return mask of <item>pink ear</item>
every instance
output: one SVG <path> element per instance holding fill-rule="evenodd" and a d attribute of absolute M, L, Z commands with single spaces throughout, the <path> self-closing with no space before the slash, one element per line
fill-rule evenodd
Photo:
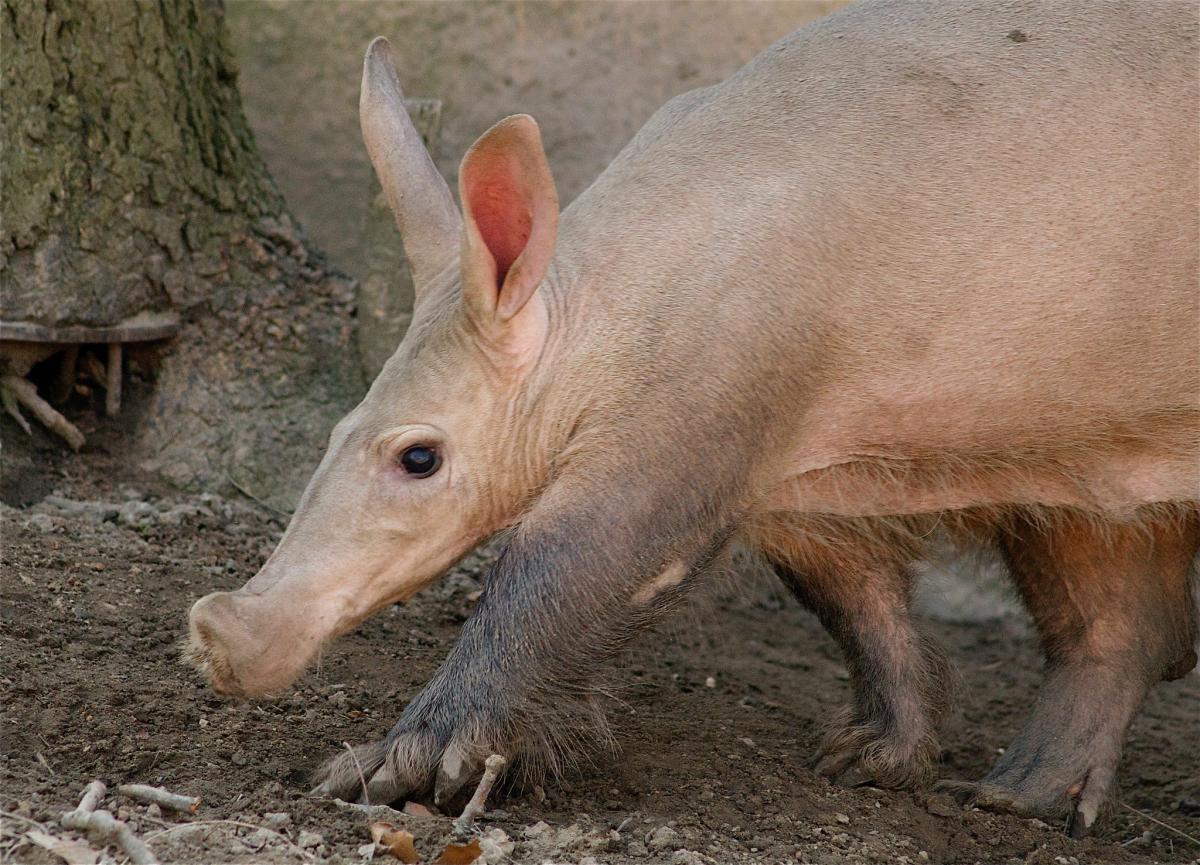
<path fill-rule="evenodd" d="M 482 136 L 465 155 L 458 176 L 464 214 L 464 244 L 463 263 L 464 289 L 469 305 L 480 314 L 506 321 L 522 309 L 544 277 L 552 257 L 557 229 L 558 207 L 557 196 L 535 121 L 526 115 L 517 115 L 503 120 Z"/>

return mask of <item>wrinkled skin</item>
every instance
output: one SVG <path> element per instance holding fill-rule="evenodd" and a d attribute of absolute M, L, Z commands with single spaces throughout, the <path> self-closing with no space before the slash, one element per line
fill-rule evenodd
<path fill-rule="evenodd" d="M 1112 792 L 1124 732 L 1148 688 L 1193 667 L 1196 624 L 1189 575 L 1200 538 L 1198 243 L 1196 19 L 1185 4 L 860 4 L 782 40 L 724 83 L 672 99 L 561 218 L 536 123 L 524 116 L 502 120 L 465 155 L 460 173 L 461 216 L 408 121 L 385 41 L 374 42 L 365 61 L 361 109 L 365 142 L 400 225 L 418 289 L 413 327 L 360 406 L 340 424 L 279 548 L 245 588 L 200 599 L 191 612 L 192 656 L 219 691 L 252 696 L 285 688 L 332 638 L 424 586 L 480 540 L 511 526 L 511 538 L 453 652 L 383 740 L 334 759 L 319 775 L 319 793 L 384 801 L 430 794 L 444 803 L 497 751 L 529 775 L 560 768 L 575 746 L 605 735 L 595 684 L 607 658 L 717 571 L 734 541 L 759 550 L 846 650 L 856 697 L 817 755 L 817 770 L 841 782 L 912 788 L 931 781 L 952 678 L 947 663 L 910 617 L 911 567 L 934 528 L 1000 544 L 1042 636 L 1049 672 L 1028 726 L 986 779 L 947 787 L 965 801 L 1070 817 L 1073 833 L 1087 831 Z M 439 463 L 426 477 L 413 470 L 412 450 Z"/>

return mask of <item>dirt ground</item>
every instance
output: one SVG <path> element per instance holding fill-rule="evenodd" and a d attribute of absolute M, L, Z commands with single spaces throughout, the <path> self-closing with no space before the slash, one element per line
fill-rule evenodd
<path fill-rule="evenodd" d="M 448 651 L 486 571 L 487 555 L 475 555 L 442 582 L 403 607 L 392 607 L 337 643 L 296 687 L 275 701 L 247 704 L 215 697 L 177 657 L 189 603 L 211 590 L 236 587 L 254 572 L 282 532 L 283 519 L 249 500 L 182 494 L 119 470 L 101 429 L 92 453 L 69 457 L 47 442 L 22 465 L 7 442 L 2 525 L 4 548 L 0 794 L 4 815 L 0 861 L 58 862 L 29 841 L 30 828 L 62 836 L 57 820 L 91 779 L 154 784 L 204 799 L 196 816 L 158 815 L 126 799 L 108 800 L 164 862 L 362 862 L 369 852 L 368 814 L 305 795 L 313 766 L 344 746 L 381 736 Z M 1122 805 L 1093 837 L 1077 843 L 1040 821 L 963 809 L 940 797 L 834 787 L 805 768 L 823 722 L 848 695 L 847 673 L 833 645 L 806 613 L 762 580 L 742 581 L 639 641 L 627 661 L 626 689 L 612 709 L 622 748 L 543 790 L 498 795 L 486 820 L 488 861 L 611 863 L 1062 863 L 1197 862 L 1200 848 L 1158 823 L 1200 837 L 1200 675 L 1157 689 L 1136 722 L 1126 751 Z M 944 735 L 944 774 L 953 777 L 978 777 L 1015 732 L 1039 680 L 1035 647 L 1023 622 L 1012 617 L 983 626 L 934 624 L 966 678 L 961 711 Z M 396 815 L 389 820 L 414 832 L 421 855 L 431 858 L 447 838 L 449 819 Z"/>

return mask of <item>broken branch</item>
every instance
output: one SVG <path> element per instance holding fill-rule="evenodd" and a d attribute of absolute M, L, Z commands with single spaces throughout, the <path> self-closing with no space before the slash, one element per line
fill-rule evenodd
<path fill-rule="evenodd" d="M 83 445 L 85 438 L 82 432 L 38 395 L 36 388 L 31 382 L 19 376 L 13 375 L 5 375 L 0 380 L 0 390 L 7 391 L 15 397 L 17 402 L 29 409 L 43 425 L 64 439 L 74 451 L 78 451 Z"/>
<path fill-rule="evenodd" d="M 493 754 L 486 759 L 484 773 L 473 795 L 460 816 L 456 820 L 454 826 L 457 831 L 465 831 L 486 809 L 486 800 L 496 780 L 507 764 L 506 758 L 498 754 Z"/>
<path fill-rule="evenodd" d="M 118 787 L 119 794 L 144 802 L 157 804 L 161 807 L 170 810 L 195 814 L 199 808 L 202 800 L 198 797 L 191 797 L 170 792 L 162 788 L 136 784 L 126 784 Z"/>
<path fill-rule="evenodd" d="M 124 822 L 115 819 L 111 813 L 105 810 L 96 810 L 103 799 L 107 788 L 101 781 L 96 780 L 87 786 L 76 810 L 63 814 L 60 822 L 65 828 L 93 834 L 103 839 L 117 844 L 134 865 L 158 865 L 156 858 L 143 841 L 134 834 Z"/>

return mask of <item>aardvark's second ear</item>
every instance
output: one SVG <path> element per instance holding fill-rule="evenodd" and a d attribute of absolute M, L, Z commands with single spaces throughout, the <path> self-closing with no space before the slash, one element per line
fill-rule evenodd
<path fill-rule="evenodd" d="M 535 120 L 526 115 L 516 115 L 499 122 L 484 134 L 466 154 L 460 168 L 459 185 L 464 217 L 463 266 L 464 295 L 473 312 L 487 320 L 508 321 L 525 306 L 542 280 L 552 258 L 557 231 L 558 199 Z"/>
<path fill-rule="evenodd" d="M 370 45 L 365 55 L 360 99 L 360 120 L 365 143 L 373 165 L 397 221 L 418 294 L 432 276 L 440 272 L 453 257 L 460 233 L 461 221 L 450 191 L 435 166 L 408 115 L 398 77 L 392 61 L 390 44 L 379 36 Z"/>

